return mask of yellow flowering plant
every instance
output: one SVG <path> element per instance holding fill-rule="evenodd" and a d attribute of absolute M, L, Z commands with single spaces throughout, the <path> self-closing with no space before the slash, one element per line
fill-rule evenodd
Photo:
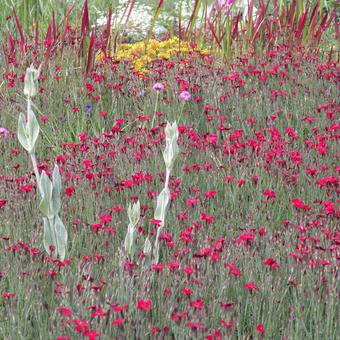
<path fill-rule="evenodd" d="M 202 49 L 196 46 L 191 46 L 190 42 L 182 41 L 177 36 L 163 41 L 159 41 L 155 39 L 150 39 L 147 44 L 143 41 L 135 43 L 126 43 L 120 45 L 117 52 L 113 57 L 113 61 L 120 61 L 124 60 L 131 61 L 134 71 L 143 74 L 147 73 L 148 66 L 153 60 L 160 59 L 168 60 L 173 56 L 179 54 L 179 53 L 186 54 L 194 52 L 203 55 L 209 55 L 211 51 Z M 102 61 L 104 59 L 105 55 L 103 51 L 98 51 L 96 57 L 96 62 Z"/>

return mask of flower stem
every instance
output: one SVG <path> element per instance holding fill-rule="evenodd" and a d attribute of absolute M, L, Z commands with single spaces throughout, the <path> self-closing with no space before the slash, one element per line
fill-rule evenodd
<path fill-rule="evenodd" d="M 159 93 L 160 92 L 157 92 L 156 99 L 155 107 L 153 116 L 151 126 L 151 128 L 153 128 L 155 119 L 156 113 L 158 109 Z"/>

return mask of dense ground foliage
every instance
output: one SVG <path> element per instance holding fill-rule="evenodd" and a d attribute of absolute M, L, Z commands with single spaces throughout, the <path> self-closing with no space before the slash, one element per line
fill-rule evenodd
<path fill-rule="evenodd" d="M 29 158 L 17 139 L 18 113 L 27 110 L 23 90 L 27 59 L 40 57 L 45 61 L 46 43 L 35 49 L 31 46 L 24 58 L 17 49 L 1 67 L 0 98 L 1 123 L 0 128 L 0 339 L 261 339 L 335 339 L 340 332 L 339 317 L 340 202 L 339 197 L 339 65 L 333 54 L 311 51 L 300 46 L 278 45 L 266 51 L 244 53 L 226 64 L 213 52 L 174 38 L 164 42 L 151 41 L 143 53 L 143 44 L 122 45 L 116 57 L 109 57 L 99 49 L 94 67 L 85 71 L 79 63 L 78 51 L 67 45 L 62 53 L 44 63 L 39 79 L 39 92 L 32 104 L 41 129 L 36 153 L 39 171 L 51 175 L 55 164 L 59 166 L 62 179 L 62 207 L 60 214 L 69 234 L 65 260 L 48 257 L 42 246 L 43 230 L 36 179 Z M 165 183 L 165 169 L 162 155 L 165 145 L 165 128 L 167 121 L 178 123 L 180 153 L 174 164 L 170 180 L 171 201 L 160 237 L 160 257 L 158 262 L 146 267 L 145 238 L 155 241 L 159 220 L 154 218 L 157 197 Z M 140 201 L 142 215 L 137 225 L 136 252 L 132 258 L 124 252 L 124 241 L 128 224 L 128 204 Z"/>

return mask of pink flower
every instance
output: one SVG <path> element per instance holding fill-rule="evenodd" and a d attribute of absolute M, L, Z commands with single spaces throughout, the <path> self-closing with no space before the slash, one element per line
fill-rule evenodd
<path fill-rule="evenodd" d="M 3 137 L 5 139 L 9 138 L 10 134 L 10 133 L 6 128 L 2 127 L 0 127 L 0 137 Z"/>
<path fill-rule="evenodd" d="M 217 7 L 221 9 L 222 8 L 228 7 L 232 5 L 236 0 L 217 0 L 216 3 Z"/>
<path fill-rule="evenodd" d="M 157 92 L 163 92 L 165 87 L 164 86 L 162 83 L 155 83 L 153 86 L 153 90 Z"/>
<path fill-rule="evenodd" d="M 189 101 L 191 98 L 191 94 L 187 91 L 182 91 L 179 96 L 179 99 L 185 101 Z"/>

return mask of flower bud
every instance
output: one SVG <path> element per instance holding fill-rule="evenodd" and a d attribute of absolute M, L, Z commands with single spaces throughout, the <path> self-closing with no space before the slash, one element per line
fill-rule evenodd
<path fill-rule="evenodd" d="M 134 227 L 138 222 L 140 217 L 140 203 L 138 200 L 138 202 L 132 205 L 133 206 L 129 205 L 128 208 L 128 216 L 130 224 L 131 225 Z"/>
<path fill-rule="evenodd" d="M 26 96 L 31 98 L 35 96 L 38 92 L 38 84 L 37 84 L 40 73 L 41 67 L 40 65 L 38 69 L 35 69 L 32 65 L 28 68 L 27 68 L 24 80 L 24 93 Z"/>
<path fill-rule="evenodd" d="M 144 245 L 143 253 L 147 256 L 150 256 L 151 255 L 152 247 L 151 243 L 149 239 L 150 238 L 146 238 Z"/>

